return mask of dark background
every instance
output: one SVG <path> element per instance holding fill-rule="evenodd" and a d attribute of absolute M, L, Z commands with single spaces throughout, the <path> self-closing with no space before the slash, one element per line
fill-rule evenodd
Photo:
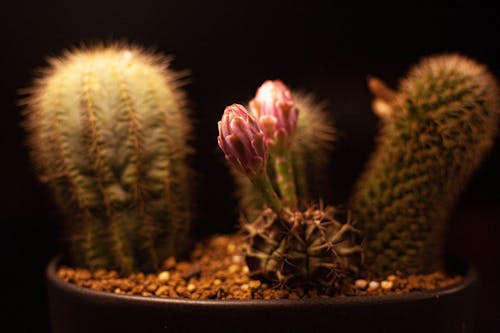
<path fill-rule="evenodd" d="M 500 77 L 500 56 L 498 48 L 499 21 L 497 11 L 489 8 L 408 8 L 398 11 L 332 8 L 326 3 L 306 1 L 296 4 L 285 2 L 216 3 L 212 1 L 165 1 L 155 4 L 141 1 L 136 4 L 68 1 L 61 3 L 39 2 L 25 3 L 21 1 L 0 10 L 1 79 L 0 84 L 1 117 L 0 124 L 0 216 L 1 220 L 0 249 L 4 290 L 0 298 L 9 305 L 4 317 L 17 326 L 16 332 L 45 332 L 48 326 L 44 284 L 44 268 L 49 259 L 61 250 L 56 209 L 50 202 L 47 190 L 36 181 L 24 142 L 25 136 L 20 124 L 22 117 L 17 103 L 18 89 L 29 85 L 35 69 L 44 65 L 46 56 L 59 54 L 61 50 L 79 43 L 106 40 L 128 40 L 175 56 L 174 69 L 191 69 L 191 79 L 186 88 L 193 106 L 193 116 L 197 121 L 194 144 L 198 152 L 193 162 L 198 174 L 198 220 L 194 227 L 195 234 L 200 236 L 215 232 L 230 232 L 235 230 L 236 208 L 231 193 L 231 182 L 216 143 L 216 123 L 227 103 L 247 101 L 265 79 L 279 78 L 293 88 L 307 89 L 328 102 L 339 132 L 336 149 L 332 156 L 332 183 L 326 197 L 329 202 L 341 204 L 346 202 L 352 185 L 372 149 L 377 122 L 370 109 L 370 95 L 366 87 L 366 75 L 378 75 L 392 85 L 422 56 L 440 52 L 460 52 L 488 65 L 496 76 Z M 500 181 L 497 173 L 500 167 L 498 138 L 494 149 L 467 188 L 451 220 L 448 247 L 450 252 L 464 257 L 477 266 L 482 276 L 482 286 L 478 332 L 496 331 L 500 325 Z"/>

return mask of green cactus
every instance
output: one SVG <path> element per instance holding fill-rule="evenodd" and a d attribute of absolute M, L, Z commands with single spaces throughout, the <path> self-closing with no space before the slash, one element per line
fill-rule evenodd
<path fill-rule="evenodd" d="M 189 182 L 191 172 L 186 160 L 192 151 L 188 144 L 190 129 L 185 94 L 180 88 L 182 75 L 168 69 L 168 58 L 126 45 L 101 46 L 66 52 L 63 57 L 50 59 L 48 67 L 27 92 L 28 96 L 25 101 L 28 138 L 40 180 L 48 184 L 65 218 L 65 230 L 72 260 L 75 265 L 94 269 L 101 268 L 118 269 L 123 273 L 139 270 L 149 271 L 157 269 L 164 257 L 182 254 L 188 246 L 188 232 L 192 213 Z"/>
<path fill-rule="evenodd" d="M 317 101 L 313 94 L 297 91 L 291 92 L 298 111 L 297 130 L 291 148 L 291 152 L 298 195 L 301 200 L 301 208 L 305 208 L 306 203 L 317 201 L 323 191 L 321 184 L 325 183 L 323 178 L 327 173 L 328 157 L 333 148 L 333 143 L 335 139 L 335 129 L 332 121 L 325 109 L 325 104 Z M 259 216 L 264 206 L 264 201 L 260 192 L 244 174 L 231 169 L 236 185 L 236 193 L 239 200 L 239 207 L 245 220 L 252 221 Z M 277 190 L 278 186 L 275 180 L 273 162 L 268 163 L 268 171 L 273 181 L 273 185 Z"/>
<path fill-rule="evenodd" d="M 373 272 L 381 274 L 399 271 L 406 273 L 423 273 L 442 268 L 444 237 L 447 221 L 461 191 L 492 145 L 499 115 L 499 94 L 496 81 L 484 66 L 462 56 L 453 54 L 435 56 L 427 58 L 410 70 L 408 76 L 400 84 L 398 92 L 394 92 L 377 79 L 369 79 L 369 86 L 375 97 L 373 104 L 374 111 L 381 119 L 381 128 L 377 140 L 377 146 L 355 189 L 350 205 L 353 215 L 366 235 L 366 262 Z"/>
<path fill-rule="evenodd" d="M 332 206 L 322 207 L 310 206 L 303 212 L 284 209 L 279 216 L 270 209 L 265 209 L 254 222 L 242 225 L 249 239 L 245 244 L 245 259 L 251 273 L 282 284 L 292 285 L 299 284 L 322 286 L 328 291 L 339 290 L 346 276 L 358 273 L 358 268 L 363 260 L 360 233 L 348 222 L 339 222 L 346 219 Z"/>

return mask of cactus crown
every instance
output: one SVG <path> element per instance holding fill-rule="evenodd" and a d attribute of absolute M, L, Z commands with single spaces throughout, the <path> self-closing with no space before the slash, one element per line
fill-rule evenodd
<path fill-rule="evenodd" d="M 66 221 L 65 228 L 72 259 L 75 264 L 93 269 L 104 267 L 119 269 L 125 273 L 140 269 L 155 270 L 164 257 L 181 253 L 186 249 L 191 212 L 190 170 L 187 159 L 192 150 L 188 144 L 191 127 L 188 117 L 185 94 L 181 89 L 183 74 L 168 69 L 169 58 L 125 44 L 113 44 L 72 50 L 59 57 L 50 59 L 48 66 L 30 89 L 24 103 L 26 107 L 26 124 L 31 152 L 41 181 L 48 183 Z"/>
<path fill-rule="evenodd" d="M 411 69 L 407 77 L 401 81 L 398 92 L 393 91 L 376 78 L 369 79 L 369 87 L 374 95 L 373 108 L 382 121 L 376 149 L 357 185 L 350 206 L 367 237 L 367 262 L 374 272 L 398 271 L 409 273 L 421 273 L 443 268 L 441 264 L 444 232 L 452 209 L 462 189 L 492 146 L 499 115 L 498 88 L 494 78 L 485 67 L 459 54 L 430 56 Z"/>
<path fill-rule="evenodd" d="M 242 228 L 246 236 L 245 256 L 247 264 L 252 274 L 282 284 L 307 284 L 323 287 L 328 291 L 340 288 L 343 277 L 357 272 L 363 256 L 359 233 L 351 224 L 339 222 L 338 210 L 331 206 L 305 204 L 297 198 L 297 183 L 301 185 L 298 192 L 306 194 L 311 190 L 307 181 L 296 181 L 302 177 L 307 177 L 308 173 L 324 163 L 315 155 L 328 148 L 333 140 L 333 128 L 326 118 L 321 108 L 316 106 L 312 97 L 301 95 L 296 105 L 293 95 L 281 81 L 266 81 L 250 104 L 253 111 L 237 122 L 227 116 L 228 106 L 219 125 L 219 145 L 224 152 L 228 161 L 235 171 L 236 180 L 240 186 L 241 204 L 247 217 L 251 216 L 250 220 L 244 221 Z M 264 159 L 264 167 L 255 172 L 255 167 L 241 168 L 239 161 Z M 236 127 L 248 122 L 248 129 L 240 131 L 239 138 L 235 138 L 237 131 L 224 131 L 227 126 Z M 256 143 L 261 141 L 263 134 L 266 138 L 267 150 L 255 149 Z M 242 148 L 237 150 L 227 147 L 233 142 L 241 143 Z M 260 126 L 261 131 L 251 130 L 256 124 Z M 255 156 L 249 160 L 247 151 Z"/>

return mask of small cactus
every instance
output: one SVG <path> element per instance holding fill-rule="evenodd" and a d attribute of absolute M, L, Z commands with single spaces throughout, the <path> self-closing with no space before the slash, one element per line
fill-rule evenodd
<path fill-rule="evenodd" d="M 328 185 L 326 181 L 329 173 L 329 157 L 333 149 L 336 133 L 333 122 L 327 111 L 325 103 L 318 101 L 313 94 L 296 91 L 292 91 L 294 102 L 299 112 L 295 139 L 291 147 L 292 161 L 295 172 L 295 178 L 297 185 L 297 192 L 302 202 L 302 209 L 306 202 L 318 201 L 324 191 Z"/>
<path fill-rule="evenodd" d="M 139 270 L 151 271 L 158 268 L 162 260 L 169 256 L 178 255 L 186 250 L 191 213 L 190 169 L 186 161 L 191 149 L 188 144 L 190 128 L 184 92 L 180 88 L 180 75 L 170 70 L 167 58 L 125 45 L 113 45 L 74 50 L 59 58 L 51 58 L 48 67 L 27 92 L 28 96 L 25 101 L 29 142 L 40 180 L 48 184 L 65 217 L 65 230 L 70 249 L 71 258 L 76 265 L 93 269 L 101 268 L 118 269 L 123 273 Z"/>
<path fill-rule="evenodd" d="M 245 258 L 251 274 L 282 284 L 306 284 L 319 285 L 329 290 L 340 288 L 343 277 L 357 272 L 357 268 L 362 261 L 363 254 L 358 231 L 349 223 L 339 223 L 336 209 L 330 206 L 325 208 L 321 205 L 309 205 L 302 211 L 297 205 L 293 165 L 290 158 L 290 152 L 297 127 L 297 109 L 288 91 L 282 91 L 257 96 L 258 104 L 254 100 L 251 104 L 257 117 L 247 113 L 245 108 L 240 105 L 233 105 L 227 108 L 219 124 L 219 145 L 233 169 L 249 179 L 254 188 L 261 193 L 263 204 L 256 219 L 243 224 L 243 229 L 248 238 L 245 247 Z M 268 82 L 263 85 L 265 89 L 288 89 L 280 82 Z M 269 170 L 273 170 L 272 175 L 280 195 L 278 197 L 268 174 Z M 275 162 L 271 165 L 267 164 L 268 156 Z M 273 87 L 265 87 L 268 83 Z M 267 109 L 263 113 L 264 105 Z M 265 142 L 264 148 L 260 145 Z M 321 119 L 310 119 L 316 121 Z"/>
<path fill-rule="evenodd" d="M 325 109 L 324 103 L 318 102 L 313 94 L 297 91 L 292 91 L 291 96 L 298 112 L 296 129 L 290 146 L 291 162 L 293 166 L 297 193 L 299 208 L 304 209 L 307 203 L 317 201 L 320 197 L 327 172 L 327 157 L 332 150 L 335 137 L 335 129 L 332 122 Z M 236 191 L 239 202 L 239 207 L 245 220 L 253 220 L 258 217 L 265 204 L 260 192 L 249 180 L 246 176 L 236 171 L 231 172 L 236 183 Z M 268 174 L 274 175 L 273 162 L 268 163 Z M 274 177 L 270 177 L 274 188 L 278 188 L 278 184 L 273 181 Z"/>
<path fill-rule="evenodd" d="M 358 273 L 358 269 L 363 259 L 360 232 L 349 223 L 340 222 L 344 217 L 332 206 L 322 207 L 310 206 L 303 212 L 286 209 L 279 215 L 269 209 L 265 209 L 256 220 L 243 226 L 248 236 L 248 242 L 245 247 L 247 265 L 253 274 L 281 284 L 307 284 L 325 287 L 327 291 L 342 289 L 343 279 L 349 275 Z"/>
<path fill-rule="evenodd" d="M 366 236 L 366 262 L 373 272 L 382 274 L 386 272 L 423 273 L 442 268 L 444 233 L 447 221 L 461 191 L 492 145 L 499 116 L 499 94 L 496 81 L 485 67 L 460 55 L 440 55 L 427 58 L 410 70 L 407 78 L 401 81 L 398 92 L 393 91 L 376 78 L 369 79 L 369 87 L 374 95 L 373 109 L 381 119 L 381 128 L 377 140 L 377 146 L 354 192 L 350 206 L 354 217 L 359 223 Z"/>

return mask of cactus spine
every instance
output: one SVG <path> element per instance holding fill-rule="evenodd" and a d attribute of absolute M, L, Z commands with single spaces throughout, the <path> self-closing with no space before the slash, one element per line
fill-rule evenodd
<path fill-rule="evenodd" d="M 304 209 L 307 202 L 317 201 L 322 191 L 321 185 L 324 181 L 323 177 L 327 174 L 327 157 L 332 150 L 335 137 L 335 129 L 333 123 L 325 109 L 325 104 L 317 101 L 313 94 L 298 91 L 292 91 L 294 103 L 299 111 L 295 136 L 291 146 L 291 157 L 294 170 L 297 194 L 300 199 L 299 206 Z M 250 182 L 248 178 L 235 170 L 231 170 L 236 184 L 236 193 L 239 200 L 239 207 L 244 219 L 251 221 L 257 218 L 265 205 L 260 191 Z M 275 179 L 272 161 L 268 166 L 268 173 L 272 175 L 271 180 Z M 273 186 L 278 189 L 278 184 L 273 180 Z"/>
<path fill-rule="evenodd" d="M 160 261 L 168 256 L 181 254 L 187 248 L 187 238 L 191 217 L 188 156 L 192 150 L 188 144 L 190 125 L 187 113 L 185 96 L 180 87 L 180 75 L 168 69 L 168 59 L 127 45 L 111 45 L 71 51 L 60 58 L 52 58 L 43 74 L 27 92 L 26 107 L 28 138 L 40 180 L 49 184 L 66 220 L 65 230 L 74 264 L 92 269 L 103 268 L 115 268 L 125 273 L 137 270 L 153 270 L 159 267 Z"/>
<path fill-rule="evenodd" d="M 461 191 L 492 145 L 499 115 L 498 89 L 495 80 L 485 67 L 460 55 L 440 55 L 427 58 L 410 70 L 408 76 L 400 84 L 398 92 L 394 92 L 377 79 L 369 79 L 369 86 L 374 96 L 373 109 L 381 119 L 381 128 L 377 140 L 377 146 L 354 192 L 350 207 L 366 236 L 366 259 L 373 271 L 381 274 L 398 270 L 406 273 L 427 272 L 442 268 L 443 235 L 452 209 Z"/>

